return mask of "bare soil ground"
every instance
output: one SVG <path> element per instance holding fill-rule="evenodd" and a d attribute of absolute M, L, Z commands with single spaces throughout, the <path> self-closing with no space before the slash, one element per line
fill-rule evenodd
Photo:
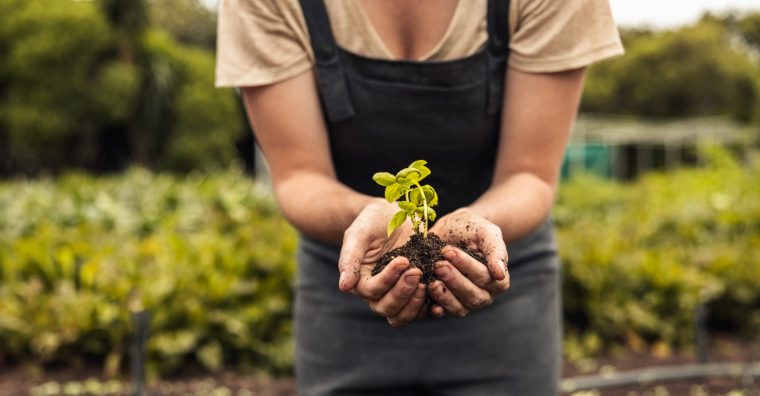
<path fill-rule="evenodd" d="M 0 396 L 45 395 L 130 395 L 133 391 L 128 377 L 112 378 L 104 377 L 100 368 L 94 366 L 78 369 L 62 367 L 0 367 Z M 148 395 L 288 396 L 297 394 L 293 378 L 271 378 L 263 376 L 249 375 L 228 371 L 212 374 L 197 371 L 183 373 L 150 382 L 146 389 Z M 733 396 L 760 396 L 760 379 L 743 383 L 739 378 L 708 378 L 624 386 L 579 392 L 572 394 L 579 396 L 666 396 L 673 395 L 696 396 L 728 395 Z M 659 350 L 634 352 L 626 350 L 596 359 L 587 359 L 573 363 L 565 361 L 563 369 L 565 378 L 582 375 L 695 362 L 694 353 L 689 351 L 674 353 Z M 743 362 L 760 361 L 760 343 L 738 343 L 726 337 L 714 341 L 708 354 L 709 362 Z"/>
<path fill-rule="evenodd" d="M 605 388 L 577 394 L 587 396 L 666 396 L 670 395 L 699 396 L 727 395 L 736 396 L 760 396 L 760 377 L 751 382 L 744 382 L 739 378 L 709 377 L 667 382 L 640 384 Z M 595 359 L 590 359 L 572 363 L 565 361 L 563 365 L 563 377 L 568 378 L 581 375 L 599 374 L 608 372 L 693 363 L 697 362 L 695 351 L 681 351 L 673 353 L 665 350 L 653 350 L 635 352 L 628 350 Z M 760 343 L 739 342 L 728 336 L 720 336 L 713 339 L 707 355 L 707 362 L 740 362 L 747 363 L 760 361 Z"/>

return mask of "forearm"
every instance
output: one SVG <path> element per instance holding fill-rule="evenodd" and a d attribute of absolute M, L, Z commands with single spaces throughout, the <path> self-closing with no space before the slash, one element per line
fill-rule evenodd
<path fill-rule="evenodd" d="M 308 171 L 293 171 L 279 181 L 275 181 L 274 190 L 276 198 L 285 218 L 296 228 L 305 235 L 324 242 L 340 245 L 345 231 L 363 208 L 374 198 L 354 191 L 331 177 Z"/>
<path fill-rule="evenodd" d="M 529 172 L 525 172 L 512 175 L 493 185 L 477 200 L 467 208 L 476 214 L 483 217 L 501 228 L 504 239 L 508 244 L 526 236 L 540 225 L 550 213 L 553 204 L 555 188 L 548 182 Z"/>
<path fill-rule="evenodd" d="M 476 213 L 500 227 L 505 240 L 509 243 L 526 236 L 540 225 L 550 213 L 559 179 L 559 171 L 572 124 L 575 118 L 583 85 L 584 69 L 569 70 L 564 72 L 536 74 L 509 69 L 508 72 L 502 122 L 502 131 L 492 185 L 470 208 Z"/>
<path fill-rule="evenodd" d="M 338 182 L 336 178 L 331 159 L 327 132 L 319 103 L 313 71 L 308 72 L 272 85 L 243 88 L 243 95 L 250 120 L 270 168 L 276 199 L 285 217 L 303 234 L 328 243 L 339 244 L 345 231 L 372 198 L 359 193 Z"/>

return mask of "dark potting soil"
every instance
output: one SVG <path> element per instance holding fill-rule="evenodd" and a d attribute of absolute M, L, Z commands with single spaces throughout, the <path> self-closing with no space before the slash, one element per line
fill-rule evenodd
<path fill-rule="evenodd" d="M 437 279 L 434 272 L 436 262 L 445 260 L 441 250 L 447 243 L 442 240 L 434 233 L 429 233 L 426 239 L 422 234 L 414 234 L 404 245 L 393 250 L 381 256 L 372 271 L 372 276 L 380 273 L 385 267 L 389 263 L 398 256 L 406 257 L 409 261 L 411 266 L 419 268 L 423 273 L 420 280 L 422 284 L 427 284 Z M 464 251 L 477 260 L 485 265 L 486 263 L 486 257 L 481 253 L 467 248 L 460 244 L 452 243 L 451 245 L 455 246 Z"/>

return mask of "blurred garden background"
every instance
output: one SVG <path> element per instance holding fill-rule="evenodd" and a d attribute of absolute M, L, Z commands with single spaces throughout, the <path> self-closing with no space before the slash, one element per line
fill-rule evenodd
<path fill-rule="evenodd" d="M 0 394 L 127 394 L 135 391 L 132 380 L 139 312 L 149 313 L 145 369 L 152 394 L 292 394 L 292 292 L 297 236 L 280 215 L 269 190 L 265 164 L 254 154 L 254 145 L 239 98 L 233 90 L 214 88 L 215 8 L 196 0 L 0 0 Z M 590 68 L 580 114 L 566 157 L 555 216 L 563 260 L 564 288 L 565 375 L 587 374 L 662 363 L 704 360 L 760 361 L 760 33 L 760 10 L 704 14 L 699 20 L 667 29 L 622 27 L 626 55 Z M 653 385 L 618 394 L 757 394 L 759 386 L 746 380 L 715 384 L 706 379 L 684 385 L 682 391 Z"/>

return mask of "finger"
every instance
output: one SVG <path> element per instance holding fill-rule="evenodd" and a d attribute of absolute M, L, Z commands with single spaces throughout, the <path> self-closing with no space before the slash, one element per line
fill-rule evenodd
<path fill-rule="evenodd" d="M 509 289 L 510 285 L 510 276 L 508 271 L 507 271 L 503 280 L 497 281 L 492 281 L 485 289 L 489 291 L 492 296 L 500 294 L 504 292 Z"/>
<path fill-rule="evenodd" d="M 446 246 L 442 249 L 442 253 L 446 260 L 450 263 L 463 275 L 479 287 L 483 288 L 490 283 L 492 279 L 487 267 L 465 252 L 457 248 L 450 246 Z"/>
<path fill-rule="evenodd" d="M 439 318 L 445 316 L 445 312 L 444 308 L 437 304 L 434 304 L 430 309 L 432 315 Z"/>
<path fill-rule="evenodd" d="M 351 225 L 345 232 L 338 262 L 338 266 L 340 274 L 339 279 L 339 288 L 343 293 L 352 290 L 359 281 L 360 277 L 362 259 L 367 249 L 367 238 L 360 228 Z"/>
<path fill-rule="evenodd" d="M 497 280 L 503 280 L 506 276 L 506 270 L 508 255 L 502 232 L 499 226 L 489 223 L 479 228 L 478 232 L 481 243 L 481 250 L 486 256 L 488 269 L 492 277 Z"/>
<path fill-rule="evenodd" d="M 370 308 L 379 315 L 386 317 L 392 317 L 397 315 L 408 302 L 415 293 L 419 284 L 419 280 L 423 272 L 417 268 L 411 268 L 405 272 L 403 276 L 394 284 L 392 288 L 377 301 L 370 301 Z"/>
<path fill-rule="evenodd" d="M 441 280 L 463 305 L 469 309 L 479 309 L 492 304 L 492 299 L 490 293 L 474 284 L 449 263 L 444 261 L 436 263 L 435 275 Z"/>
<path fill-rule="evenodd" d="M 469 311 L 456 297 L 451 291 L 447 289 L 443 282 L 439 281 L 435 281 L 431 283 L 430 292 L 431 297 L 446 311 L 456 316 L 463 317 L 467 315 Z"/>
<path fill-rule="evenodd" d="M 378 274 L 374 276 L 361 276 L 354 289 L 357 295 L 370 300 L 378 300 L 392 288 L 404 272 L 409 266 L 409 261 L 404 257 L 400 256 L 395 258 Z"/>
<path fill-rule="evenodd" d="M 402 327 L 416 319 L 422 311 L 424 313 L 423 307 L 425 300 L 426 293 L 425 292 L 425 285 L 418 283 L 416 288 L 412 296 L 395 317 L 389 318 L 388 323 L 393 327 Z"/>

